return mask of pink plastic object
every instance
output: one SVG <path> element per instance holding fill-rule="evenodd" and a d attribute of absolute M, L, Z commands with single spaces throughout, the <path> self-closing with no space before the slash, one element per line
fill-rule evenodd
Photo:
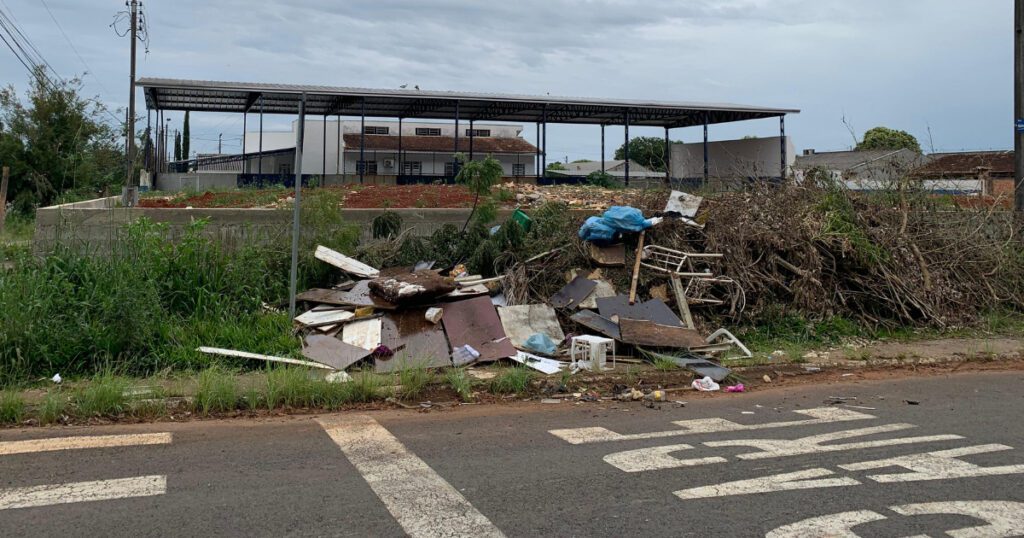
<path fill-rule="evenodd" d="M 738 385 L 726 387 L 725 391 L 729 393 L 741 393 L 745 392 L 745 386 L 742 384 L 738 384 Z"/>

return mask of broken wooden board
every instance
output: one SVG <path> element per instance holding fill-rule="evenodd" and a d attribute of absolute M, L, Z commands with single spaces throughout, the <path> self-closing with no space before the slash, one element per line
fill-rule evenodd
<path fill-rule="evenodd" d="M 333 326 L 351 319 L 356 315 L 350 311 L 337 309 L 329 310 L 319 309 L 315 308 L 296 317 L 294 320 L 306 327 L 317 328 L 328 326 Z"/>
<path fill-rule="evenodd" d="M 556 308 L 568 308 L 573 307 L 583 301 L 593 292 L 597 285 L 595 281 L 590 280 L 581 275 L 575 278 L 558 292 L 553 296 L 549 300 L 550 305 Z"/>
<path fill-rule="evenodd" d="M 620 244 L 604 247 L 599 246 L 592 243 L 587 243 L 590 257 L 597 265 L 605 267 L 623 267 L 626 265 L 625 244 Z"/>
<path fill-rule="evenodd" d="M 670 214 L 676 214 L 691 219 L 695 217 L 704 198 L 679 191 L 672 191 L 667 202 L 664 212 Z"/>
<path fill-rule="evenodd" d="M 382 323 L 381 318 L 373 318 L 353 322 L 346 325 L 342 330 L 342 341 L 346 343 L 369 351 L 372 351 L 381 345 L 382 329 Z"/>
<path fill-rule="evenodd" d="M 420 271 L 375 279 L 368 283 L 369 289 L 376 295 L 391 303 L 400 304 L 422 303 L 454 291 L 456 287 L 453 280 L 443 277 L 432 271 Z"/>
<path fill-rule="evenodd" d="M 629 298 L 623 294 L 617 296 L 597 299 L 597 303 L 600 314 L 605 317 L 611 319 L 616 316 L 620 319 L 647 320 L 662 325 L 677 327 L 684 327 L 683 323 L 679 318 L 663 301 L 656 299 L 634 305 L 629 305 Z"/>
<path fill-rule="evenodd" d="M 258 360 L 296 365 L 329 370 L 334 370 L 334 367 L 319 363 L 287 358 L 264 355 L 227 349 L 208 347 L 200 347 L 196 350 L 203 353 L 229 357 Z"/>
<path fill-rule="evenodd" d="M 591 330 L 613 339 L 620 340 L 620 330 L 618 324 L 590 310 L 582 310 L 571 316 L 571 320 Z"/>
<path fill-rule="evenodd" d="M 559 361 L 534 355 L 520 351 L 511 359 L 523 365 L 539 371 L 548 375 L 551 375 L 560 372 L 565 365 Z"/>
<path fill-rule="evenodd" d="M 497 311 L 503 328 L 515 348 L 524 349 L 525 342 L 534 334 L 541 333 L 547 336 L 557 344 L 561 343 L 566 338 L 559 324 L 556 312 L 550 305 L 522 305 L 514 306 L 499 307 Z"/>
<path fill-rule="evenodd" d="M 379 373 L 393 372 L 410 367 L 434 368 L 451 366 L 448 343 L 441 325 L 435 324 L 426 319 L 426 308 L 415 308 L 387 314 L 382 318 L 382 345 L 397 351 L 390 357 L 374 357 L 375 371 Z"/>
<path fill-rule="evenodd" d="M 461 287 L 440 298 L 443 300 L 480 296 L 489 294 L 489 289 L 484 284 L 476 284 L 470 285 L 460 284 Z"/>
<path fill-rule="evenodd" d="M 335 291 L 330 294 L 326 293 L 310 294 L 309 297 L 316 297 L 326 304 L 332 304 L 356 307 L 370 307 L 383 310 L 395 310 L 397 305 L 377 296 L 370 291 L 369 282 L 365 280 L 359 282 L 350 290 L 346 292 L 341 292 Z M 311 290 L 307 293 L 320 290 Z M 305 293 L 299 296 L 307 296 Z"/>
<path fill-rule="evenodd" d="M 693 347 L 707 344 L 696 330 L 680 327 L 661 325 L 648 320 L 637 320 L 626 318 L 620 318 L 619 323 L 622 342 L 629 344 L 662 348 L 688 349 Z"/>
<path fill-rule="evenodd" d="M 505 333 L 496 310 L 489 297 L 483 296 L 470 299 L 443 304 L 444 312 L 442 323 L 452 349 L 468 344 L 482 354 L 477 362 L 492 362 L 501 358 L 511 357 L 516 354 L 516 350 L 512 345 Z"/>
<path fill-rule="evenodd" d="M 617 294 L 613 284 L 607 280 L 601 279 L 594 279 L 597 285 L 592 293 L 584 300 L 577 305 L 577 308 L 582 309 L 597 309 L 597 299 L 607 297 L 613 297 Z"/>
<path fill-rule="evenodd" d="M 343 300 L 345 292 L 339 290 L 316 288 L 297 294 L 296 301 L 324 304 L 348 306 Z"/>
<path fill-rule="evenodd" d="M 320 335 L 308 335 L 305 340 L 305 344 L 302 351 L 303 355 L 311 360 L 328 365 L 338 370 L 344 370 L 361 360 L 369 355 L 371 351 L 348 344 L 332 336 Z"/>
<path fill-rule="evenodd" d="M 314 254 L 315 258 L 331 265 L 347 273 L 364 278 L 376 278 L 380 275 L 378 270 L 370 266 L 323 246 L 318 246 Z"/>

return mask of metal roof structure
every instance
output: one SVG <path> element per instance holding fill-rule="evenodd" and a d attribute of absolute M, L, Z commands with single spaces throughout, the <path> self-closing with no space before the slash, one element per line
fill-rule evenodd
<path fill-rule="evenodd" d="M 674 128 L 778 117 L 798 113 L 800 110 L 714 103 L 676 102 L 480 93 L 467 93 L 400 89 L 396 90 L 306 85 L 245 83 L 153 78 L 141 78 L 136 83 L 143 87 L 148 108 L 159 110 L 238 113 L 262 111 L 271 114 L 297 114 L 302 96 L 306 96 L 306 114 L 326 116 L 336 115 L 399 118 L 445 119 L 604 125 L 625 123 L 627 115 L 629 125 Z"/>

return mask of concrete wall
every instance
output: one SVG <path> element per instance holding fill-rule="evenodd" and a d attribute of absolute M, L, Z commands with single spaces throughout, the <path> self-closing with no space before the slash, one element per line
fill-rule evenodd
<path fill-rule="evenodd" d="M 709 142 L 708 147 L 709 177 L 714 180 L 734 180 L 752 177 L 767 178 L 779 178 L 781 168 L 781 137 L 760 138 Z M 671 151 L 671 177 L 682 179 L 703 178 L 704 170 L 704 143 L 672 144 Z M 796 158 L 796 151 L 791 141 L 787 136 L 787 169 L 791 168 Z"/>
<path fill-rule="evenodd" d="M 203 190 L 220 189 L 232 189 L 237 188 L 237 173 L 223 172 L 194 172 L 192 173 L 163 173 L 157 174 L 155 189 L 163 191 Z"/>
<path fill-rule="evenodd" d="M 249 244 L 264 244 L 291 236 L 292 210 L 258 209 L 168 209 L 116 207 L 119 196 L 80 203 L 38 209 L 33 249 L 39 255 L 50 252 L 58 242 L 92 252 L 106 252 L 117 242 L 125 225 L 142 217 L 158 222 L 167 224 L 172 238 L 180 237 L 189 224 L 198 219 L 208 219 L 209 223 L 205 230 L 207 236 L 228 248 Z M 415 235 L 428 236 L 446 224 L 462 225 L 469 216 L 470 209 L 393 209 L 402 216 L 404 228 L 412 228 Z M 378 209 L 339 209 L 345 223 L 360 227 L 363 241 L 371 238 L 371 221 L 385 210 Z M 512 210 L 501 210 L 497 222 L 502 222 L 511 215 Z M 589 210 L 573 210 L 581 218 L 597 213 Z"/>
<path fill-rule="evenodd" d="M 433 175 L 440 176 L 445 174 L 445 163 L 454 161 L 454 152 L 432 152 L 418 153 L 414 152 L 406 152 L 402 162 L 421 162 L 421 173 L 412 175 Z M 377 162 L 378 171 L 379 175 L 394 175 L 398 173 L 398 151 L 365 151 L 365 160 Z M 512 177 L 514 170 L 514 164 L 520 163 L 524 165 L 524 175 L 535 175 L 535 154 L 515 154 L 513 155 L 493 155 L 501 163 L 504 175 Z M 359 157 L 358 151 L 345 151 L 345 160 L 342 174 L 357 174 L 357 164 Z M 474 160 L 482 160 L 486 158 L 486 154 L 474 153 Z M 385 168 L 385 161 L 393 161 L 394 168 Z M 317 165 L 316 170 L 322 169 L 322 165 Z"/>

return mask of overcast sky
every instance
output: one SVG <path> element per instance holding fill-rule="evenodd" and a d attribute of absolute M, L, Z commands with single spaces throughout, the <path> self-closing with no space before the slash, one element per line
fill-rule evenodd
<path fill-rule="evenodd" d="M 177 0 L 144 2 L 150 28 L 150 51 L 139 60 L 139 76 L 393 88 L 405 83 L 427 89 L 721 102 L 799 108 L 803 113 L 789 118 L 787 128 L 797 148 L 843 149 L 854 143 L 843 117 L 858 135 L 877 124 L 906 130 L 918 136 L 926 150 L 1012 148 L 1012 2 L 1005 0 L 538 0 L 495 1 L 445 0 Z M 0 0 L 0 6 L 12 16 L 49 62 L 64 78 L 88 70 L 84 87 L 114 107 L 127 106 L 128 42 L 110 27 L 122 0 Z M 597 158 L 600 152 L 598 127 L 549 127 L 549 159 Z M 224 132 L 226 152 L 240 149 L 241 117 L 193 114 L 193 148 L 201 152 L 215 150 L 217 133 Z M 778 134 L 778 121 L 764 120 L 728 126 L 712 126 L 712 140 Z M 0 82 L 26 88 L 25 70 L 5 47 L 0 50 Z M 699 128 L 674 130 L 672 138 L 695 142 L 702 137 Z M 621 130 L 608 129 L 609 151 L 620 143 Z M 634 129 L 630 134 L 662 136 L 659 130 Z M 281 116 L 267 126 L 282 127 L 288 119 Z"/>

